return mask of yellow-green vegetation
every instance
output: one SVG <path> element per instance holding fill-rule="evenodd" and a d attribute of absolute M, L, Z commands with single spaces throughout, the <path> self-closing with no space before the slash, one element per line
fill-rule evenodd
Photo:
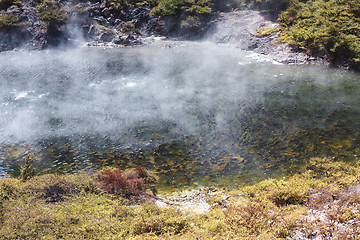
<path fill-rule="evenodd" d="M 181 21 L 180 26 L 183 27 L 199 27 L 201 23 L 200 16 L 205 16 L 212 13 L 212 9 L 213 1 L 211 0 L 160 0 L 157 6 L 156 6 L 151 10 L 150 14 L 154 16 L 166 16 L 175 15 L 179 16 L 181 15 L 185 15 L 184 20 Z"/>
<path fill-rule="evenodd" d="M 111 32 L 113 31 L 109 28 L 102 25 L 96 25 L 96 27 L 100 30 L 107 32 Z"/>
<path fill-rule="evenodd" d="M 51 25 L 58 25 L 65 24 L 68 18 L 66 10 L 57 2 L 55 2 L 52 0 L 44 0 L 46 1 L 42 1 L 42 3 L 37 6 L 38 14 L 37 14 L 39 19 L 48 23 L 49 27 Z"/>
<path fill-rule="evenodd" d="M 19 20 L 18 15 L 14 14 L 2 13 L 0 11 L 0 28 L 5 27 L 11 27 L 18 26 L 22 25 Z"/>
<path fill-rule="evenodd" d="M 130 30 L 139 31 L 135 29 L 135 25 L 130 22 L 126 22 L 120 30 L 121 32 L 125 33 L 129 33 L 132 31 Z"/>
<path fill-rule="evenodd" d="M 201 214 L 189 214 L 170 206 L 163 208 L 155 205 L 150 194 L 140 195 L 134 199 L 105 192 L 93 177 L 87 174 L 59 175 L 52 174 L 34 177 L 26 181 L 9 178 L 0 178 L 0 239 L 156 239 L 280 239 L 302 233 L 305 237 L 315 232 L 321 237 L 325 238 L 330 236 L 345 239 L 351 237 L 356 239 L 360 237 L 360 168 L 358 164 L 352 165 L 327 158 L 314 158 L 297 174 L 279 179 L 270 179 L 250 186 L 240 187 L 236 190 L 221 190 L 219 197 L 209 197 L 207 201 L 213 206 L 209 211 Z"/>
<path fill-rule="evenodd" d="M 276 27 L 271 27 L 273 28 L 262 28 L 258 30 L 258 36 L 261 37 L 268 36 L 274 33 L 276 33 L 280 31 L 280 28 Z"/>
<path fill-rule="evenodd" d="M 283 29 L 282 41 L 283 40 L 299 48 L 314 54 L 327 55 L 333 62 L 347 60 L 356 63 L 360 63 L 360 2 L 351 0 L 321 0 L 301 1 L 293 0 L 288 8 L 279 15 L 279 21 L 282 23 Z"/>

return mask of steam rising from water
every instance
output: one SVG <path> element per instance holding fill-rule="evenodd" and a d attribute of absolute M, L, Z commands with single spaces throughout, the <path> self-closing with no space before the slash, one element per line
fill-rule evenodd
<path fill-rule="evenodd" d="M 177 127 L 176 131 L 192 132 L 197 131 L 204 121 L 213 121 L 216 126 L 222 126 L 226 121 L 226 115 L 237 109 L 244 100 L 248 101 L 264 88 L 264 83 L 268 82 L 273 72 L 271 64 L 261 66 L 263 74 L 256 73 L 261 65 L 254 67 L 255 61 L 249 54 L 232 49 L 204 44 L 186 43 L 174 45 L 170 42 L 167 48 L 159 46 L 131 49 L 74 49 L 62 51 L 54 50 L 43 52 L 9 52 L 0 54 L 0 82 L 1 86 L 0 95 L 0 127 L 1 143 L 29 141 L 50 136 L 67 136 L 76 134 L 99 133 L 111 132 L 115 134 L 117 130 L 128 128 L 139 122 L 173 122 Z"/>
<path fill-rule="evenodd" d="M 193 134 L 201 134 L 200 152 L 189 154 L 207 156 L 216 161 L 223 156 L 235 153 L 241 155 L 241 139 L 243 119 L 251 123 L 253 117 L 247 110 L 253 106 L 275 106 L 263 102 L 275 99 L 284 110 L 288 105 L 295 114 L 300 104 L 305 104 L 305 110 L 313 105 L 296 92 L 291 93 L 298 85 L 310 83 L 306 89 L 311 90 L 312 83 L 323 85 L 331 84 L 340 80 L 344 81 L 357 79 L 357 75 L 350 72 L 328 70 L 320 67 L 305 67 L 281 65 L 258 55 L 227 46 L 215 45 L 210 43 L 172 42 L 163 41 L 150 46 L 135 48 L 105 49 L 83 48 L 34 52 L 10 52 L 0 53 L 0 144 L 32 144 L 61 137 L 83 139 L 90 135 L 111 140 L 122 148 L 153 144 L 159 134 L 161 140 L 155 144 Z M 360 112 L 356 104 L 348 107 L 344 103 L 355 102 L 341 94 L 314 98 L 315 103 L 329 109 L 349 109 L 356 114 Z M 271 134 L 279 131 L 276 119 L 271 119 L 264 128 Z M 302 119 L 288 120 L 287 125 L 296 130 L 301 124 Z M 73 156 L 72 161 L 82 161 L 89 158 L 84 155 L 80 157 Z M 303 126 L 308 127 L 315 123 L 305 115 L 304 121 L 309 121 Z M 266 115 L 272 112 L 260 108 Z"/>

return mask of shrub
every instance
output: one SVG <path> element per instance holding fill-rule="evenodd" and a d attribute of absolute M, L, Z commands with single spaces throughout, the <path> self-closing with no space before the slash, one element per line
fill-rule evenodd
<path fill-rule="evenodd" d="M 66 197 L 75 194 L 82 192 L 95 193 L 100 193 L 100 190 L 90 176 L 86 174 L 76 174 L 68 176 L 63 175 L 47 174 L 49 175 L 39 176 L 32 179 L 25 184 L 24 189 L 29 194 L 34 197 L 46 200 L 48 202 L 57 202 L 64 201 Z"/>
<path fill-rule="evenodd" d="M 276 239 L 289 237 L 292 231 L 298 228 L 300 216 L 304 211 L 300 208 L 293 209 L 291 208 L 278 208 L 275 206 L 265 198 L 256 197 L 251 199 L 249 202 L 228 207 L 224 212 L 226 225 L 233 231 L 237 233 L 245 239 Z M 292 215 L 288 215 L 290 211 Z"/>
<path fill-rule="evenodd" d="M 135 25 L 130 22 L 126 22 L 121 29 L 122 32 L 125 33 L 130 33 L 132 29 L 135 29 Z"/>
<path fill-rule="evenodd" d="M 188 14 L 195 15 L 210 14 L 212 11 L 211 6 L 213 1 L 209 0 L 161 0 L 157 6 L 153 8 L 150 14 L 154 16 L 161 16 L 178 15 L 181 11 L 182 10 Z"/>
<path fill-rule="evenodd" d="M 359 15 L 360 9 L 360 4 L 358 1 L 346 0 L 341 1 L 335 0 L 296 1 L 294 0 L 288 9 L 279 15 L 279 20 L 282 24 L 284 29 L 282 39 L 287 42 L 298 48 L 313 54 L 327 55 L 333 62 L 340 60 L 346 60 L 357 63 L 360 62 L 360 19 Z"/>
<path fill-rule="evenodd" d="M 34 154 L 27 154 L 24 158 L 24 165 L 21 166 L 20 174 L 20 178 L 24 181 L 28 180 L 34 176 L 36 171 L 35 169 L 31 167 L 32 163 L 34 163 L 36 160 L 36 158 Z"/>
<path fill-rule="evenodd" d="M 37 15 L 40 20 L 46 22 L 48 25 L 48 31 L 52 31 L 57 29 L 57 26 L 64 24 L 67 22 L 68 16 L 66 10 L 61 7 L 60 4 L 51 0 L 46 0 L 41 3 L 41 4 L 37 6 L 38 13 Z"/>
<path fill-rule="evenodd" d="M 19 187 L 20 183 L 20 180 L 7 178 L 2 178 L 4 179 L 0 179 L 0 205 L 2 201 L 3 201 L 11 199 L 16 198 L 20 195 L 21 191 Z"/>
<path fill-rule="evenodd" d="M 184 0 L 162 0 L 158 5 L 151 10 L 150 15 L 155 16 L 163 16 L 176 15 L 178 12 L 180 8 L 184 3 Z"/>
<path fill-rule="evenodd" d="M 0 13 L 0 28 L 7 27 L 9 27 L 20 26 L 21 24 L 19 20 L 18 15 L 14 14 Z"/>
<path fill-rule="evenodd" d="M 112 169 L 107 169 L 100 171 L 96 178 L 96 179 L 100 184 L 101 188 L 109 193 L 117 195 L 123 195 L 127 197 L 131 196 L 135 196 L 145 192 L 147 183 L 154 183 L 157 179 L 146 171 L 147 170 L 139 165 L 135 170 L 127 172 L 123 171 L 118 168 Z"/>

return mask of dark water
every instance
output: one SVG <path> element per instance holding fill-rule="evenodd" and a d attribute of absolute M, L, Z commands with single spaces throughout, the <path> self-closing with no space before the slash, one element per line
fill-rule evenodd
<path fill-rule="evenodd" d="M 310 157 L 325 156 L 351 162 L 357 161 L 360 149 L 360 81 L 359 74 L 343 70 L 334 70 L 312 66 L 287 66 L 274 63 L 258 56 L 226 46 L 218 46 L 206 43 L 172 42 L 162 42 L 148 47 L 119 49 L 69 49 L 27 53 L 21 52 L 0 53 L 0 173 L 17 175 L 23 157 L 30 152 L 35 153 L 37 160 L 34 165 L 40 173 L 54 172 L 67 173 L 85 170 L 91 172 L 105 166 L 116 166 L 127 168 L 142 165 L 159 173 L 162 185 L 176 187 L 191 185 L 235 185 L 276 175 L 297 172 Z"/>

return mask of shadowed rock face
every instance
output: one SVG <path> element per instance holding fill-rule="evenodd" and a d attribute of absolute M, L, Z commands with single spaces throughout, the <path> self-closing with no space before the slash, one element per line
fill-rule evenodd
<path fill-rule="evenodd" d="M 149 15 L 151 8 L 147 6 L 135 7 L 124 7 L 120 9 L 113 9 L 105 4 L 95 3 L 90 1 L 77 4 L 69 2 L 62 6 L 67 12 L 67 19 L 66 23 L 57 23 L 50 28 L 46 22 L 40 21 L 38 14 L 37 5 L 32 2 L 27 2 L 23 1 L 20 6 L 13 5 L 0 14 L 6 17 L 15 17 L 9 25 L 0 26 L 0 51 L 5 51 L 15 49 L 23 49 L 36 50 L 67 44 L 75 44 L 88 42 L 88 45 L 130 45 L 138 45 L 143 43 L 142 38 L 154 35 L 159 35 L 161 28 L 156 18 Z"/>

